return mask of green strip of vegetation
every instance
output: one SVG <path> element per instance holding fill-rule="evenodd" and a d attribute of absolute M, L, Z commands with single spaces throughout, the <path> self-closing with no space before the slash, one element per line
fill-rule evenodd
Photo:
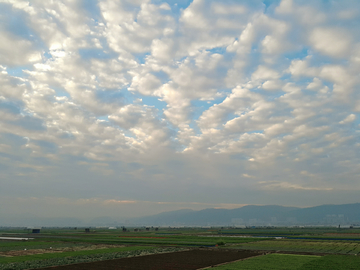
<path fill-rule="evenodd" d="M 360 251 L 360 243 L 356 242 L 330 241 L 314 241 L 292 240 L 267 240 L 269 241 L 255 242 L 242 244 L 234 246 L 233 248 L 247 249 L 256 250 L 279 250 L 284 251 L 307 252 L 327 253 L 346 254 L 358 254 Z"/>
<path fill-rule="evenodd" d="M 79 243 L 61 242 L 56 242 L 50 241 L 52 242 L 38 241 L 32 241 L 28 240 L 30 241 L 8 241 L 10 242 L 2 241 L 0 243 L 0 252 L 4 252 L 14 250 L 24 250 L 25 248 L 29 250 L 32 249 L 47 249 L 51 247 L 54 248 L 75 247 L 92 245 L 90 244 Z"/>
<path fill-rule="evenodd" d="M 232 263 L 216 267 L 210 268 L 213 270 L 240 270 L 238 269 L 245 270 L 292 270 L 299 269 L 299 266 L 301 266 L 311 262 L 319 258 L 318 256 L 297 255 L 277 254 L 270 254 L 268 255 L 251 258 L 245 260 Z"/>
<path fill-rule="evenodd" d="M 315 260 L 314 260 L 302 265 L 299 269 L 300 270 L 330 270 L 328 269 L 335 270 L 356 270 L 360 269 L 360 257 L 356 256 L 346 255 L 328 255 Z"/>
<path fill-rule="evenodd" d="M 332 255 L 322 256 L 283 254 L 268 254 L 270 255 L 261 256 L 223 265 L 221 266 L 210 268 L 214 270 L 287 270 L 358 270 L 360 265 L 360 257 L 348 255 Z"/>
<path fill-rule="evenodd" d="M 0 257 L 0 264 L 9 263 L 29 261 L 36 260 L 43 260 L 55 258 L 61 258 L 74 256 L 78 256 L 98 254 L 121 252 L 141 250 L 149 250 L 156 249 L 156 247 L 132 246 L 134 247 L 127 247 L 113 248 L 103 249 L 87 250 L 67 252 L 57 253 L 49 253 L 30 255 L 23 256 L 7 257 Z"/>
<path fill-rule="evenodd" d="M 0 264 L 0 270 L 15 270 L 34 269 L 47 267 L 64 265 L 80 263 L 85 263 L 99 261 L 116 259 L 137 256 L 143 255 L 147 255 L 159 253 L 168 252 L 180 251 L 180 249 L 174 248 L 168 248 L 146 249 L 142 249 L 136 250 L 131 250 L 119 252 L 90 254 L 86 255 L 68 257 L 60 258 L 56 258 L 19 262 L 4 264 Z"/>

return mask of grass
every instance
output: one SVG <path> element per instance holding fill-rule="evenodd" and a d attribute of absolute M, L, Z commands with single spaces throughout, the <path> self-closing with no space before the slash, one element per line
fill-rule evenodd
<path fill-rule="evenodd" d="M 10 263 L 4 264 L 0 264 L 0 270 L 19 270 L 40 268 L 54 266 L 65 265 L 79 263 L 91 262 L 123 258 L 136 256 L 153 254 L 167 252 L 172 252 L 177 251 L 180 249 L 170 248 L 145 248 L 138 249 L 141 247 L 133 247 L 125 249 L 121 250 L 121 252 L 101 253 L 90 254 L 64 257 L 49 258 L 45 259 L 35 260 L 31 260 L 20 262 Z"/>
<path fill-rule="evenodd" d="M 247 235 L 266 236 L 279 236 L 294 237 L 325 238 L 360 238 L 360 229 L 357 228 L 353 229 L 340 229 L 332 227 L 328 227 L 316 228 L 317 227 L 309 228 L 282 228 L 277 227 L 273 228 L 259 228 L 251 229 L 253 228 L 243 229 L 225 229 L 219 230 L 219 233 L 224 235 L 229 234 Z"/>
<path fill-rule="evenodd" d="M 229 248 L 259 250 L 272 250 L 337 254 L 360 254 L 360 241 L 346 241 L 347 238 L 359 238 L 360 229 L 340 230 L 333 228 L 273 228 L 251 229 L 229 229 L 225 230 L 217 228 L 205 229 L 196 228 L 172 229 L 165 229 L 136 232 L 122 232 L 122 230 L 91 229 L 91 233 L 85 233 L 84 229 L 75 230 L 70 228 L 64 229 L 42 229 L 40 234 L 29 236 L 27 231 L 21 230 L 3 230 L 0 235 L 5 236 L 34 237 L 35 239 L 27 241 L 0 241 L 0 252 L 15 250 L 32 249 L 42 249 L 87 246 L 95 244 L 132 245 L 128 247 L 124 247 L 90 250 L 68 251 L 60 253 L 51 253 L 30 255 L 14 257 L 0 257 L 0 270 L 7 269 L 25 269 L 81 262 L 95 261 L 130 256 L 134 256 L 147 252 L 151 253 L 157 250 L 164 250 L 163 246 L 193 247 L 202 246 L 213 246 L 221 242 L 227 243 L 220 248 Z M 359 256 L 327 256 L 323 257 L 273 254 L 221 266 L 229 268 L 213 268 L 217 269 L 302 269 L 360 269 Z M 289 239 L 280 239 L 268 238 L 283 235 Z M 247 238 L 237 237 L 225 237 L 230 235 L 251 236 Z M 307 239 L 295 239 L 295 237 L 302 237 Z M 348 268 L 331 268 L 345 266 Z M 238 263 L 242 268 L 236 268 Z M 358 268 L 352 268 L 355 264 Z"/>
<path fill-rule="evenodd" d="M 232 263 L 216 267 L 210 268 L 213 270 L 236 270 L 240 269 L 245 270 L 288 270 L 299 269 L 299 266 L 301 266 L 311 262 L 319 258 L 319 256 L 298 255 L 278 254 L 270 254 L 268 255 L 251 258 L 245 260 Z"/>
<path fill-rule="evenodd" d="M 328 269 L 335 270 L 356 270 L 360 269 L 360 257 L 356 256 L 336 255 L 328 255 L 315 260 L 314 260 L 302 265 L 299 269 L 300 270 L 330 270 Z"/>
<path fill-rule="evenodd" d="M 148 233 L 128 234 L 121 234 L 108 235 L 96 233 L 96 234 L 83 235 L 71 236 L 67 235 L 60 239 L 58 239 L 64 242 L 92 243 L 97 244 L 123 244 L 146 245 L 168 245 L 191 246 L 215 246 L 218 242 L 233 243 L 244 243 L 260 241 L 266 240 L 269 238 L 245 238 L 215 237 L 207 237 L 199 235 L 168 235 L 163 238 L 154 238 L 160 236 Z M 48 238 L 49 241 L 52 238 Z"/>
<path fill-rule="evenodd" d="M 61 258 L 75 256 L 85 256 L 96 254 L 100 254 L 131 251 L 144 250 L 149 250 L 156 249 L 156 247 L 151 247 L 135 246 L 133 247 L 124 247 L 116 248 L 100 249 L 90 250 L 76 251 L 57 253 L 48 253 L 31 255 L 11 257 L 0 257 L 0 264 L 8 263 L 21 262 L 36 260 L 43 260 L 57 258 Z"/>
<path fill-rule="evenodd" d="M 284 251 L 307 252 L 321 253 L 352 254 L 358 254 L 360 251 L 360 242 L 338 241 L 332 241 L 306 240 L 308 241 L 300 240 L 293 240 L 283 239 L 281 240 L 268 240 L 260 242 L 256 242 L 246 243 L 234 246 L 234 248 L 248 249 L 253 250 L 277 250 Z"/>
<path fill-rule="evenodd" d="M 54 248 L 74 247 L 83 246 L 87 246 L 91 244 L 77 243 L 64 242 L 42 241 L 30 240 L 28 241 L 0 241 L 0 252 L 4 252 L 14 250 L 21 250 L 25 249 L 25 248 L 29 250 L 32 249 L 47 249 L 51 247 Z"/>
<path fill-rule="evenodd" d="M 347 255 L 335 255 L 319 256 L 307 255 L 273 254 L 251 258 L 241 261 L 231 263 L 216 267 L 210 269 L 215 270 L 287 270 L 358 270 L 360 266 L 360 257 Z"/>

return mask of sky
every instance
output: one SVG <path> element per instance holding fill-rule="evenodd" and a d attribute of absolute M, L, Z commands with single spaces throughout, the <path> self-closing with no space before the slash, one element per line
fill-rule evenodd
<path fill-rule="evenodd" d="M 10 219 L 21 216 L 94 218 L 98 217 L 129 218 L 185 208 L 197 210 L 207 208 L 234 208 L 249 204 L 266 205 L 270 204 L 305 207 L 326 204 L 359 203 L 360 180 L 360 2 L 356 0 L 292 0 L 178 0 L 64 0 L 48 1 L 0 0 L 0 216 Z"/>

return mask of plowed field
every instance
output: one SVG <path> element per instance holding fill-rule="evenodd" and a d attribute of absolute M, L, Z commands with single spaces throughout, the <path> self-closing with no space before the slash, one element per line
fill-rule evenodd
<path fill-rule="evenodd" d="M 43 270 L 86 270 L 93 269 L 100 270 L 105 269 L 120 270 L 189 270 L 202 268 L 223 263 L 247 258 L 259 255 L 259 252 L 247 251 L 219 250 L 190 250 L 187 251 L 150 255 L 135 257 L 111 260 L 96 262 L 75 264 L 71 265 L 45 268 L 40 268 Z"/>

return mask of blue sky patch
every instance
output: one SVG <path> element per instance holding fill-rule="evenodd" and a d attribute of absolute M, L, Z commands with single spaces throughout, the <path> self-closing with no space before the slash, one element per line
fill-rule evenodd
<path fill-rule="evenodd" d="M 156 108 L 160 111 L 162 111 L 166 108 L 167 104 L 165 101 L 162 101 L 158 99 L 160 98 L 153 96 L 140 96 L 144 105 L 152 106 Z"/>
<path fill-rule="evenodd" d="M 81 3 L 82 6 L 87 13 L 88 13 L 89 17 L 90 18 L 95 19 L 93 20 L 98 21 L 102 18 L 101 11 L 98 5 L 98 0 L 82 0 Z"/>
<path fill-rule="evenodd" d="M 56 96 L 61 97 L 66 96 L 64 97 L 71 98 L 70 94 L 63 88 L 59 87 L 56 87 L 52 86 L 51 88 L 56 92 Z"/>
<path fill-rule="evenodd" d="M 32 40 L 33 38 L 33 34 L 32 30 L 28 27 L 28 25 L 26 21 L 27 14 L 25 12 L 21 11 L 18 9 L 13 8 L 8 4 L 0 3 L 1 16 L 0 17 L 0 23 L 5 26 L 5 29 L 13 34 L 18 36 L 24 39 Z"/>
<path fill-rule="evenodd" d="M 104 50 L 103 49 L 93 48 L 81 48 L 83 49 L 79 49 L 79 54 L 84 60 L 88 60 L 93 58 L 103 60 L 110 59 L 114 58 L 115 54 L 114 53 L 110 53 L 104 52 Z"/>
<path fill-rule="evenodd" d="M 146 58 L 151 54 L 148 52 L 144 52 L 146 53 L 134 53 L 133 56 L 134 56 L 136 61 L 140 64 L 145 64 L 146 60 Z"/>
<path fill-rule="evenodd" d="M 14 103 L 13 102 L 0 100 L 0 110 L 4 110 L 13 114 L 20 114 L 21 110 L 20 111 L 19 105 L 18 105 Z"/>
<path fill-rule="evenodd" d="M 25 70 L 32 70 L 32 66 L 20 66 L 16 67 L 7 67 L 7 69 L 6 70 L 9 75 L 16 77 L 25 77 L 27 74 L 22 71 Z"/>
<path fill-rule="evenodd" d="M 109 119 L 107 115 L 103 116 L 100 116 L 96 118 L 103 121 L 109 121 Z"/>
<path fill-rule="evenodd" d="M 121 105 L 128 103 L 132 103 L 134 98 L 132 94 L 126 89 L 124 88 L 125 89 L 117 90 L 97 90 L 96 92 L 96 96 L 99 101 L 105 103 L 117 103 Z"/>

